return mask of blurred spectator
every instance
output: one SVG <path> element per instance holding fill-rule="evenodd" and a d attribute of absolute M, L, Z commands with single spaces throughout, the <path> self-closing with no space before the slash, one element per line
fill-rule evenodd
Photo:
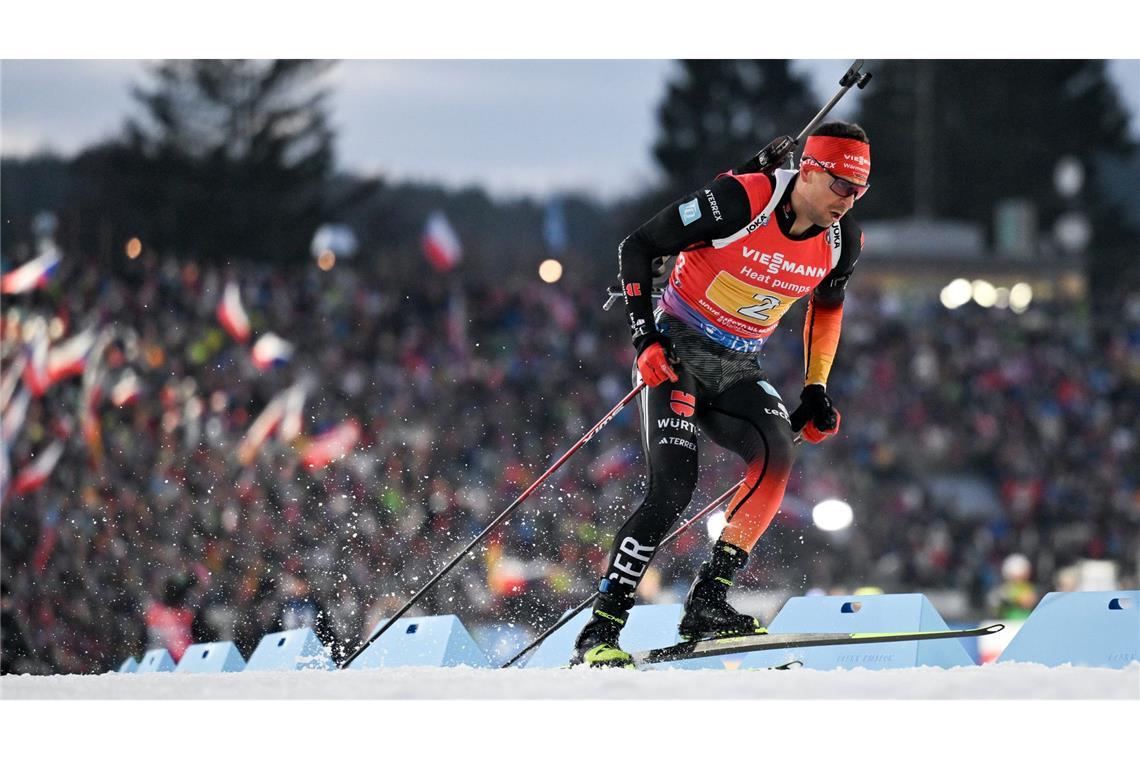
<path fill-rule="evenodd" d="M 193 575 L 181 574 L 168 578 L 164 584 L 161 599 L 152 601 L 145 613 L 148 637 L 148 649 L 163 648 L 169 651 L 175 662 L 180 661 L 185 650 L 193 643 L 192 628 L 195 614 L 188 604 L 189 591 L 197 584 Z"/>
<path fill-rule="evenodd" d="M 1039 594 L 1031 581 L 1032 567 L 1028 558 L 1024 554 L 1017 553 L 1007 556 L 1002 564 L 1001 570 L 1003 582 L 995 591 L 993 604 L 998 618 L 1008 620 L 1022 620 L 1027 619 L 1039 600 Z"/>

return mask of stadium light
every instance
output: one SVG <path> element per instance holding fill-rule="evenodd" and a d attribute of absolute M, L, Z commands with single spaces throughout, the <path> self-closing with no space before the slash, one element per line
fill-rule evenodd
<path fill-rule="evenodd" d="M 1010 289 L 1004 286 L 996 287 L 995 294 L 995 308 L 1004 309 L 1009 307 L 1009 297 Z"/>
<path fill-rule="evenodd" d="M 716 540 L 720 535 L 727 523 L 727 519 L 723 510 L 714 511 L 707 519 L 706 524 L 708 535 L 710 540 Z"/>
<path fill-rule="evenodd" d="M 822 530 L 829 532 L 842 530 L 850 526 L 853 521 L 853 510 L 846 502 L 836 499 L 828 499 L 817 504 L 812 511 L 812 518 L 815 525 Z"/>
<path fill-rule="evenodd" d="M 948 309 L 955 309 L 967 303 L 971 299 L 972 288 L 970 282 L 962 277 L 954 280 L 942 289 L 940 299 L 943 305 Z"/>
<path fill-rule="evenodd" d="M 979 279 L 973 281 L 972 288 L 973 300 L 980 306 L 986 308 L 990 308 L 994 306 L 997 300 L 997 295 L 996 288 L 988 281 Z"/>
<path fill-rule="evenodd" d="M 1012 311 L 1019 314 L 1025 312 L 1033 299 L 1032 287 L 1028 283 L 1020 282 L 1010 288 L 1009 297 L 1009 305 Z"/>
<path fill-rule="evenodd" d="M 545 283 L 552 284 L 560 280 L 563 273 L 563 267 L 561 263 L 554 259 L 547 259 L 542 262 L 539 267 L 539 276 Z"/>

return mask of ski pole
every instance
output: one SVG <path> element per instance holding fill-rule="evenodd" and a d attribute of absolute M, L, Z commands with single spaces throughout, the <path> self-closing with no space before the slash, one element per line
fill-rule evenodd
<path fill-rule="evenodd" d="M 412 607 L 416 601 L 435 585 L 438 581 L 452 569 L 485 537 L 517 507 L 521 504 L 553 473 L 572 455 L 590 440 L 646 387 L 645 381 L 641 381 L 581 438 L 552 465 L 508 507 L 501 513 L 453 559 L 406 602 L 404 606 L 390 618 L 342 663 L 338 668 L 345 669 L 370 645 L 386 631 Z"/>
<path fill-rule="evenodd" d="M 527 653 L 540 644 L 576 615 L 592 603 L 599 593 L 596 591 L 586 599 L 509 660 L 500 667 L 503 668 L 510 667 Z M 710 503 L 690 519 L 661 541 L 658 548 L 664 547 L 691 527 L 691 526 L 728 500 L 745 481 L 742 479 Z"/>
<path fill-rule="evenodd" d="M 592 595 L 568 613 L 500 667 L 503 669 L 508 668 L 545 640 L 593 602 L 599 592 L 595 591 Z M 691 526 L 727 501 L 745 482 L 744 477 L 701 510 L 664 539 L 658 547 L 663 547 L 688 530 Z M 796 435 L 793 442 L 798 446 L 802 439 L 801 435 Z"/>

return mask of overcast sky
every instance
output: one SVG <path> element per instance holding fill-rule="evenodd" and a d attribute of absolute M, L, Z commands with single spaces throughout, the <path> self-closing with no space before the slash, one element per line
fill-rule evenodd
<path fill-rule="evenodd" d="M 364 173 L 443 182 L 450 185 L 480 184 L 498 195 L 543 194 L 565 189 L 590 189 L 610 199 L 654 174 L 650 148 L 655 132 L 655 112 L 675 63 L 663 60 L 441 61 L 385 61 L 345 60 L 327 75 L 333 90 L 332 115 L 338 131 L 337 154 L 342 167 Z M 0 63 L 0 150 L 5 155 L 26 155 L 48 147 L 68 155 L 96 140 L 116 134 L 126 116 L 136 108 L 130 96 L 130 85 L 146 83 L 144 64 L 136 60 L 6 60 Z M 1132 115 L 1133 133 L 1140 135 L 1140 60 L 1112 61 L 1109 68 Z M 850 61 L 799 61 L 822 99 L 831 96 Z M 836 114 L 850 113 L 860 93 L 849 94 Z"/>

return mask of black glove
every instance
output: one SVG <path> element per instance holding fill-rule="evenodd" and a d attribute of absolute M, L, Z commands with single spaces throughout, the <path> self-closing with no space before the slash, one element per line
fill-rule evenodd
<path fill-rule="evenodd" d="M 820 432 L 833 430 L 838 425 L 838 415 L 823 385 L 812 384 L 805 387 L 801 393 L 801 402 L 789 418 L 793 432 L 799 432 L 810 420 Z"/>

